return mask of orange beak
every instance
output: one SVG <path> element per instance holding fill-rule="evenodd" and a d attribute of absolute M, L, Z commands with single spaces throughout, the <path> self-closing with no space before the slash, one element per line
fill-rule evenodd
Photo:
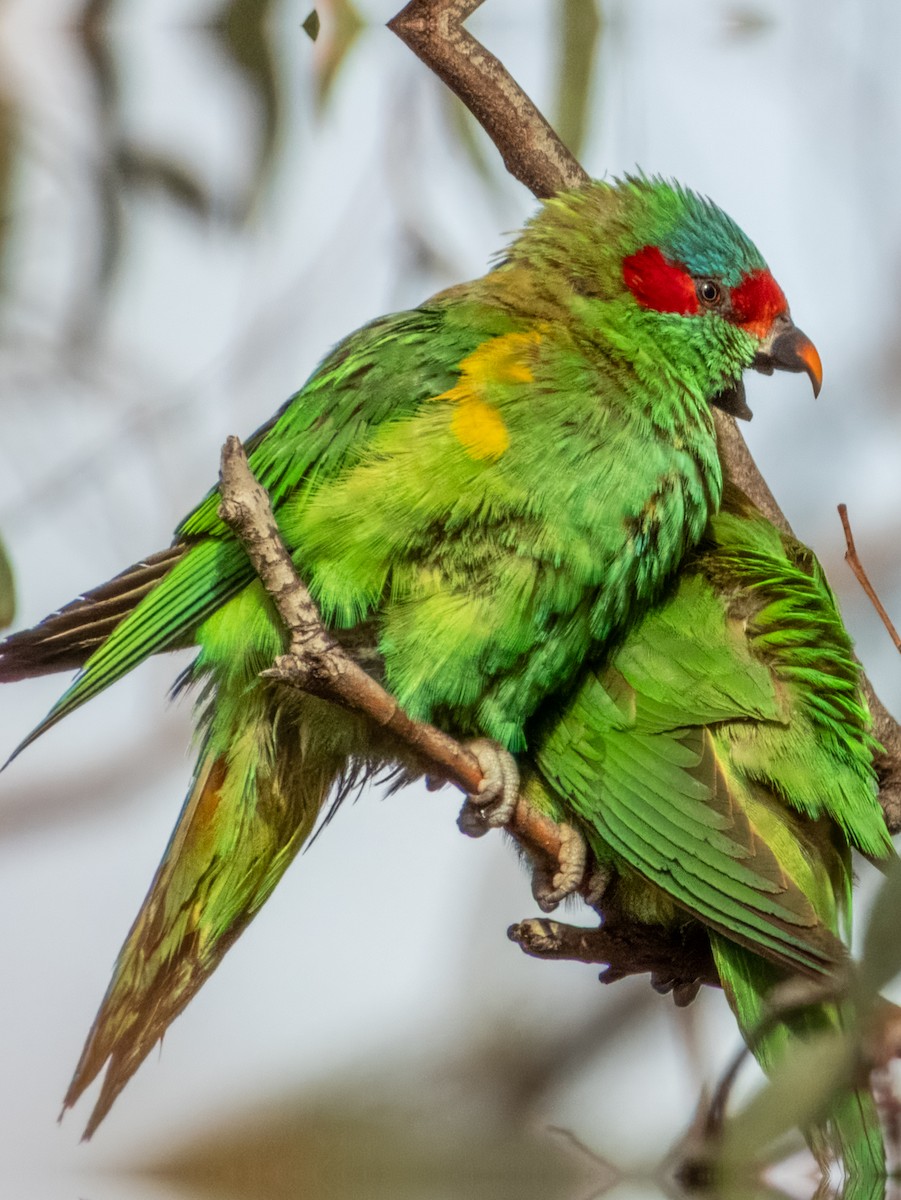
<path fill-rule="evenodd" d="M 753 368 L 765 374 L 772 374 L 775 369 L 806 373 L 810 379 L 815 398 L 819 394 L 822 383 L 822 364 L 815 346 L 805 334 L 793 324 L 787 313 L 776 318 L 767 337 L 762 344 L 755 357 Z"/>
<path fill-rule="evenodd" d="M 795 354 L 802 364 L 811 381 L 815 398 L 819 394 L 822 384 L 822 363 L 818 352 L 815 346 L 801 331 L 796 329 L 795 334 L 796 339 Z"/>

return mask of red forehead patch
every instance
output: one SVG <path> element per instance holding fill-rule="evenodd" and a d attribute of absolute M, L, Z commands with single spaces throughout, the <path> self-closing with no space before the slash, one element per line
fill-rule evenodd
<path fill-rule="evenodd" d="M 731 292 L 731 303 L 734 322 L 760 338 L 769 331 L 773 319 L 787 311 L 787 303 L 782 290 L 767 270 L 759 270 L 748 275 Z"/>
<path fill-rule="evenodd" d="M 646 246 L 623 260 L 623 278 L 626 286 L 642 306 L 656 311 L 685 315 L 696 314 L 699 310 L 694 280 L 682 267 L 669 263 L 656 246 Z"/>

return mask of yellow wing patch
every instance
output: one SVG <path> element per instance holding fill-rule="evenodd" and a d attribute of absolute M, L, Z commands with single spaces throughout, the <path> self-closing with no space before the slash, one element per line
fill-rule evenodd
<path fill-rule="evenodd" d="M 461 382 L 454 391 L 466 380 L 475 388 L 483 384 L 525 383 L 532 382 L 534 377 L 527 360 L 541 341 L 541 334 L 536 332 L 501 335 L 487 340 L 460 363 Z"/>
<path fill-rule="evenodd" d="M 437 398 L 453 402 L 456 407 L 451 419 L 451 429 L 468 455 L 474 459 L 498 460 L 509 446 L 509 433 L 499 410 L 485 398 L 486 391 L 493 385 L 506 385 L 532 382 L 534 377 L 527 358 L 542 339 L 539 332 L 506 334 L 488 340 L 460 362 L 460 379 L 454 387 Z"/>
<path fill-rule="evenodd" d="M 497 409 L 474 396 L 458 401 L 451 420 L 452 431 L 469 456 L 475 459 L 499 459 L 509 446 L 509 432 Z"/>

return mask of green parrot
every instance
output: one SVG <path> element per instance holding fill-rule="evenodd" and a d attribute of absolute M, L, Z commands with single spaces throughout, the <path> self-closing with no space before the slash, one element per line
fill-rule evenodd
<path fill-rule="evenodd" d="M 774 528 L 736 487 L 727 483 L 722 507 L 701 543 L 688 556 L 673 592 L 650 610 L 611 655 L 584 670 L 568 696 L 532 722 L 528 760 L 521 765 L 523 796 L 543 813 L 581 828 L 600 871 L 600 906 L 612 928 L 622 921 L 661 927 L 684 939 L 700 921 L 707 931 L 717 974 L 742 1031 L 749 1040 L 764 1020 L 767 997 L 779 982 L 795 974 L 826 981 L 847 962 L 846 940 L 851 916 L 851 848 L 881 859 L 894 854 L 878 799 L 869 716 L 850 642 L 820 566 L 811 551 Z M 883 1174 L 886 1166 L 879 1119 L 869 1090 L 842 1094 L 808 1136 L 821 1164 L 834 1155 L 855 1175 Z M 751 1047 L 766 1070 L 778 1062 L 790 1040 L 848 1024 L 852 1014 L 825 1002 L 788 1017 Z M 539 919 L 516 931 L 515 939 L 537 950 L 545 928 Z"/>
<path fill-rule="evenodd" d="M 805 371 L 818 391 L 822 372 L 814 345 L 792 324 L 784 295 L 754 245 L 720 208 L 689 190 L 658 179 L 632 177 L 588 186 L 549 199 L 486 276 L 440 293 L 418 308 L 376 320 L 339 343 L 282 409 L 246 442 L 251 467 L 271 497 L 280 531 L 330 630 L 383 682 L 409 713 L 472 742 L 488 782 L 476 798 L 493 824 L 504 825 L 517 799 L 515 756 L 527 750 L 529 722 L 543 706 L 565 698 L 582 664 L 603 655 L 661 595 L 720 504 L 722 484 L 711 405 L 748 416 L 741 379 L 744 369 Z M 64 1103 L 70 1107 L 107 1063 L 101 1092 L 85 1134 L 91 1135 L 128 1079 L 260 908 L 313 828 L 324 807 L 388 764 L 419 775 L 424 765 L 362 717 L 259 677 L 286 645 L 285 633 L 241 546 L 220 519 L 215 488 L 180 525 L 173 544 L 0 645 L 0 681 L 78 668 L 76 680 L 22 747 L 153 653 L 196 644 L 199 652 L 184 681 L 198 685 L 199 754 L 191 788 L 146 900 L 124 945 Z"/>

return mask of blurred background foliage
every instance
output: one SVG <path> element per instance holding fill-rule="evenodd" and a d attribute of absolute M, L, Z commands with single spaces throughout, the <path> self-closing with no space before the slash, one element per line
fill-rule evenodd
<path fill-rule="evenodd" d="M 12 569 L 4 546 L 0 542 L 0 629 L 12 623 L 15 610 L 15 593 Z"/>
<path fill-rule="evenodd" d="M 589 967 L 528 961 L 503 939 L 506 925 L 533 911 L 527 883 L 500 838 L 474 846 L 454 832 L 455 795 L 412 789 L 382 806 L 369 797 L 342 812 L 167 1038 L 165 1056 L 141 1070 L 91 1147 L 77 1148 L 79 1112 L 58 1131 L 53 1116 L 114 957 L 163 846 L 188 776 L 189 711 L 163 699 L 181 663 L 160 659 L 46 737 L 0 779 L 0 936 L 7 972 L 0 1029 L 0 1155 L 17 1196 L 171 1196 L 543 1197 L 672 1191 L 666 1153 L 684 1138 L 697 1103 L 728 1063 L 738 1037 L 720 996 L 709 992 L 683 1013 L 636 979 L 602 990 Z M 385 0 L 291 0 L 4 0 L 0 13 L 0 529 L 0 624 L 12 621 L 14 562 L 20 621 L 28 623 L 158 546 L 214 475 L 222 438 L 264 421 L 335 339 L 370 317 L 478 272 L 532 208 L 473 119 L 382 27 L 397 6 Z M 766 247 L 802 324 L 824 351 L 828 389 L 815 409 L 785 379 L 751 383 L 753 450 L 799 532 L 825 559 L 866 662 L 886 700 L 899 708 L 898 664 L 883 632 L 843 569 L 835 501 L 848 501 L 860 551 L 889 609 L 900 613 L 897 353 L 901 92 L 891 48 L 901 23 L 888 2 L 732 0 L 489 0 L 471 21 L 594 174 L 642 167 L 675 175 L 716 196 Z M 59 681 L 45 680 L 0 694 L 8 751 L 57 697 Z M 894 891 L 879 904 L 868 937 L 869 980 L 882 985 L 898 968 Z M 752 1066 L 741 1073 L 734 1107 L 740 1110 L 760 1080 Z M 749 1145 L 790 1123 L 785 1105 Z M 862 866 L 865 912 L 879 881 Z M 813 1190 L 801 1157 L 793 1194 Z"/>

